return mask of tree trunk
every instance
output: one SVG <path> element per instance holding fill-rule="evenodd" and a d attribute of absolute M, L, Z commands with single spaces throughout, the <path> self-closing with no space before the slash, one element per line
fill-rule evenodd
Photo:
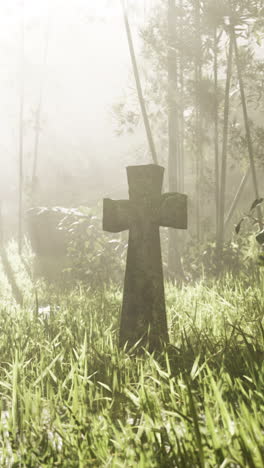
<path fill-rule="evenodd" d="M 221 171 L 220 191 L 219 210 L 219 228 L 217 242 L 217 252 L 218 260 L 220 260 L 222 254 L 224 237 L 224 224 L 225 206 L 227 169 L 227 159 L 228 137 L 229 114 L 230 104 L 230 90 L 232 74 L 232 67 L 233 45 L 233 41 L 231 36 L 230 38 L 228 58 L 226 80 L 225 92 L 224 115 L 223 138 L 222 154 Z"/>
<path fill-rule="evenodd" d="M 140 106 L 143 118 L 149 146 L 152 159 L 155 164 L 158 164 L 158 159 L 154 142 L 147 113 L 146 108 L 145 101 L 143 95 L 141 83 L 135 53 L 132 37 L 130 26 L 129 24 L 127 12 L 124 0 L 121 0 L 121 3 L 123 11 L 124 20 L 126 31 L 129 48 L 133 69 L 137 90 Z"/>
<path fill-rule="evenodd" d="M 180 96 L 180 113 L 179 120 L 180 146 L 179 151 L 180 155 L 179 188 L 180 192 L 184 192 L 184 188 L 185 186 L 184 182 L 185 176 L 185 133 L 184 110 L 184 74 L 183 51 L 181 45 L 179 52 L 179 64 Z M 179 33 L 181 39 L 183 36 L 183 4 L 182 0 L 180 0 L 179 5 L 180 10 Z"/>
<path fill-rule="evenodd" d="M 249 125 L 247 107 L 244 89 L 244 86 L 242 74 L 237 43 L 234 28 L 232 28 L 231 33 L 232 34 L 235 48 L 235 56 L 239 79 L 239 83 L 242 103 L 243 109 L 244 121 L 246 130 L 248 150 L 249 154 L 250 161 L 250 165 L 246 173 L 242 178 L 233 200 L 229 208 L 227 215 L 225 219 L 225 229 L 227 228 L 229 223 L 238 204 L 248 179 L 251 173 L 253 179 L 255 194 L 256 198 L 259 198 L 258 186 L 255 165 L 254 161 L 253 146 L 251 138 L 250 126 Z M 259 224 L 261 228 L 263 226 L 261 209 L 262 208 L 258 207 L 258 214 Z"/>
<path fill-rule="evenodd" d="M 246 173 L 242 178 L 233 201 L 231 204 L 225 219 L 224 229 L 226 229 L 238 204 L 238 203 L 243 192 L 243 190 L 249 177 L 251 173 L 251 170 L 250 165 Z"/>
<path fill-rule="evenodd" d="M 215 26 L 214 35 L 214 92 L 215 96 L 214 117 L 214 136 L 215 158 L 215 196 L 216 218 L 216 238 L 217 240 L 219 229 L 219 170 L 219 123 L 218 112 L 219 108 L 218 93 L 218 49 L 217 30 L 217 26 Z"/>
<path fill-rule="evenodd" d="M 44 47 L 43 62 L 43 67 L 40 86 L 39 96 L 39 100 L 36 112 L 35 127 L 34 151 L 33 154 L 33 164 L 31 184 L 32 198 L 32 203 L 34 206 L 36 196 L 37 182 L 37 171 L 39 151 L 40 126 L 42 108 L 43 88 L 45 71 L 47 62 L 48 48 L 49 39 L 50 17 L 48 20 L 46 38 Z"/>
<path fill-rule="evenodd" d="M 201 34 L 200 13 L 200 0 L 195 0 L 195 8 L 194 12 L 195 18 L 195 24 L 196 38 L 197 48 L 195 62 L 195 87 L 196 101 L 195 122 L 196 130 L 195 128 L 196 140 L 196 151 L 197 149 L 196 158 L 196 223 L 198 246 L 201 239 L 202 241 L 202 230 L 201 228 L 202 210 L 201 206 L 202 202 L 202 190 L 201 190 L 203 175 L 203 160 L 202 137 L 202 121 L 200 99 L 199 95 L 202 78 L 201 56 L 202 52 Z"/>
<path fill-rule="evenodd" d="M 256 199 L 260 198 L 255 164 L 254 157 L 253 146 L 249 121 L 246 101 L 242 71 L 239 55 L 237 40 L 234 27 L 232 25 L 231 29 L 231 33 L 234 44 L 235 55 L 237 68 L 238 78 L 241 96 L 242 105 L 246 135 L 249 157 L 252 176 L 255 195 Z M 262 218 L 262 212 L 260 206 L 257 207 L 258 221 L 260 229 L 263 227 Z"/>
<path fill-rule="evenodd" d="M 21 77 L 20 75 L 21 83 L 20 95 L 19 118 L 19 172 L 18 176 L 19 180 L 18 182 L 19 184 L 18 209 L 18 249 L 20 256 L 22 251 L 23 227 L 23 152 L 24 148 L 23 133 L 23 127 L 24 105 L 24 5 L 22 1 L 21 12 L 21 34 L 20 38 L 21 42 L 21 49 L 20 53 L 21 65 Z"/>
<path fill-rule="evenodd" d="M 176 100 L 178 89 L 177 55 L 176 48 L 177 44 L 176 37 L 176 32 L 177 20 L 175 0 L 168 0 L 168 169 L 169 191 L 173 192 L 180 190 L 180 156 L 179 133 L 179 123 L 178 108 Z M 169 275 L 171 279 L 183 280 L 184 276 L 181 260 L 178 248 L 179 240 L 179 234 L 174 230 L 169 228 L 168 235 L 168 265 Z"/>

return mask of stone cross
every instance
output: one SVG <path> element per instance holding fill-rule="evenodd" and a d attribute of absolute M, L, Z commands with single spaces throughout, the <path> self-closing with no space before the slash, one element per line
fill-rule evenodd
<path fill-rule="evenodd" d="M 159 349 L 163 342 L 168 342 L 168 332 L 166 314 L 159 226 L 187 229 L 187 196 L 179 193 L 167 193 L 162 195 L 162 188 L 164 168 L 157 165 L 151 164 L 127 167 L 127 173 L 129 189 L 129 200 L 118 200 L 104 199 L 103 210 L 103 230 L 111 232 L 119 232 L 129 229 L 129 235 L 127 260 L 120 329 L 119 345 L 123 346 L 127 343 L 128 349 L 141 340 L 142 346 L 148 343 L 151 350 Z"/>

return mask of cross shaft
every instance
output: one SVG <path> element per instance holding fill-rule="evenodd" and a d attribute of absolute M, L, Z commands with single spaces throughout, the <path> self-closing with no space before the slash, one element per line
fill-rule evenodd
<path fill-rule="evenodd" d="M 149 343 L 151 349 L 158 349 L 162 342 L 168 342 L 168 332 L 166 314 L 163 276 L 159 226 L 165 226 L 183 229 L 187 229 L 187 199 L 186 195 L 174 193 L 161 194 L 164 170 L 161 166 L 151 164 L 140 166 L 131 166 L 127 168 L 127 173 L 129 189 L 129 200 L 116 200 L 104 199 L 103 229 L 112 232 L 118 232 L 129 229 L 129 237 L 122 310 L 121 317 L 119 345 L 124 346 L 127 342 L 129 347 L 133 346 L 137 341 L 142 340 L 143 344 Z"/>

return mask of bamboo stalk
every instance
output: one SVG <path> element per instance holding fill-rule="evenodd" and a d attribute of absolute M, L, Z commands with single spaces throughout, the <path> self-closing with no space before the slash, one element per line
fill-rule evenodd
<path fill-rule="evenodd" d="M 178 83 L 177 43 L 176 31 L 177 23 L 176 5 L 175 0 L 168 0 L 168 87 L 168 169 L 169 191 L 177 191 L 181 190 L 182 183 L 181 179 L 182 175 L 181 152 L 180 130 L 179 127 L 179 116 L 180 106 L 178 107 L 176 100 L 177 93 L 179 88 Z M 178 233 L 173 229 L 169 229 L 168 234 L 168 269 L 171 279 L 182 281 L 184 278 L 184 274 L 180 254 L 178 249 L 179 239 Z"/>
<path fill-rule="evenodd" d="M 23 305 L 23 296 L 21 291 L 18 286 L 15 274 L 9 261 L 7 253 L 4 245 L 2 245 L 0 249 L 0 259 L 2 263 L 3 269 L 4 272 L 6 276 L 11 287 L 13 297 L 14 297 L 17 303 L 21 306 Z"/>
<path fill-rule="evenodd" d="M 243 190 L 249 177 L 251 173 L 251 169 L 249 165 L 247 172 L 243 177 L 236 192 L 235 196 L 231 205 L 226 216 L 224 224 L 224 229 L 227 229 L 229 223 L 237 206 L 241 196 L 243 192 Z"/>
<path fill-rule="evenodd" d="M 125 1 L 121 0 L 122 10 L 123 8 L 123 14 L 125 26 L 129 48 L 133 69 L 137 90 L 139 101 L 144 123 L 151 155 L 154 163 L 158 165 L 158 159 L 156 150 L 151 130 L 149 120 L 146 109 L 145 101 L 143 95 L 141 83 L 138 68 L 132 37 L 131 31 L 126 8 Z"/>
<path fill-rule="evenodd" d="M 21 84 L 20 93 L 19 116 L 19 175 L 18 173 L 19 181 L 19 185 L 18 189 L 19 193 L 18 208 L 18 249 L 20 256 L 22 252 L 23 224 L 23 164 L 24 142 L 23 128 L 24 106 L 24 2 L 22 2 L 21 19 L 21 48 L 20 52 L 21 66 Z"/>
<path fill-rule="evenodd" d="M 215 26 L 214 33 L 214 92 L 215 96 L 214 117 L 214 136 L 215 158 L 215 194 L 216 216 L 216 238 L 218 237 L 219 229 L 219 204 L 220 204 L 219 200 L 220 196 L 219 171 L 219 120 L 218 113 L 219 109 L 218 90 L 218 47 L 217 30 L 217 26 Z"/>
<path fill-rule="evenodd" d="M 202 236 L 201 222 L 202 206 L 201 208 L 202 198 L 202 193 L 201 188 L 203 176 L 203 161 L 202 138 L 202 129 L 201 108 L 199 96 L 199 92 L 202 78 L 201 57 L 202 50 L 201 37 L 200 10 L 200 0 L 195 0 L 195 25 L 196 33 L 197 49 L 197 53 L 195 63 L 195 75 L 196 97 L 195 123 L 196 129 L 196 144 L 197 148 L 196 163 L 196 222 L 197 240 L 200 241 Z"/>
<path fill-rule="evenodd" d="M 179 76 L 180 84 L 180 120 L 179 124 L 180 138 L 180 159 L 181 163 L 180 168 L 180 182 L 179 180 L 180 188 L 179 186 L 181 192 L 184 192 L 185 182 L 185 133 L 184 110 L 184 75 L 183 52 L 181 46 L 179 53 L 179 67 L 180 73 L 179 71 L 180 78 Z M 179 25 L 179 33 L 181 39 L 183 36 L 183 4 L 182 0 L 180 0 L 179 5 L 180 10 L 181 14 Z"/>
<path fill-rule="evenodd" d="M 175 191 L 179 190 L 179 140 L 178 111 L 176 100 L 176 96 L 178 88 L 178 69 L 177 64 L 176 41 L 175 32 L 176 34 L 176 9 L 175 0 L 168 0 L 168 166 L 169 188 L 170 191 Z"/>
<path fill-rule="evenodd" d="M 233 39 L 237 70 L 241 97 L 242 105 L 246 135 L 249 157 L 254 189 L 256 199 L 260 198 L 255 164 L 253 146 L 249 121 L 245 92 L 241 66 L 236 36 L 234 27 L 232 24 L 231 29 L 231 35 Z M 262 211 L 259 205 L 257 208 L 258 223 L 260 228 L 264 227 L 263 226 L 262 219 Z"/>
<path fill-rule="evenodd" d="M 224 237 L 224 222 L 225 206 L 227 169 L 227 158 L 228 136 L 229 117 L 230 101 L 230 90 L 232 74 L 233 43 L 233 38 L 230 36 L 227 68 L 226 79 L 225 93 L 224 114 L 223 139 L 221 173 L 220 188 L 219 211 L 219 229 L 217 242 L 217 246 L 218 256 L 220 257 L 222 252 Z"/>
<path fill-rule="evenodd" d="M 49 39 L 49 27 L 50 17 L 48 20 L 44 50 L 43 57 L 43 67 L 40 88 L 39 95 L 39 99 L 36 113 L 35 128 L 34 150 L 32 176 L 31 182 L 32 190 L 32 200 L 34 204 L 36 188 L 37 170 L 39 151 L 40 127 L 41 114 L 42 110 L 43 94 L 43 90 L 44 74 L 47 62 L 48 51 Z"/>
<path fill-rule="evenodd" d="M 176 40 L 175 36 L 176 28 L 176 9 L 175 0 L 168 0 L 168 54 L 167 58 L 168 72 L 168 151 L 168 179 L 169 191 L 177 191 L 179 188 L 179 156 L 178 137 L 179 133 L 178 128 L 178 111 L 176 101 L 176 94 L 178 86 L 177 74 L 178 76 L 177 67 Z M 178 252 L 176 251 L 177 241 L 177 233 L 170 229 L 168 231 L 168 269 L 171 279 L 175 279 L 175 275 L 177 274 Z"/>

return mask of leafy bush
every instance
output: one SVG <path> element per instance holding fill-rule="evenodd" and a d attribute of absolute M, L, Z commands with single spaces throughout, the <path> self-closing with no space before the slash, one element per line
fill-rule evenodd
<path fill-rule="evenodd" d="M 103 231 L 98 207 L 92 210 L 86 207 L 75 208 L 55 207 L 51 208 L 43 207 L 38 207 L 28 211 L 28 221 L 31 244 L 36 255 L 35 270 L 38 276 L 42 276 L 52 284 L 68 286 L 77 282 L 81 282 L 92 287 L 98 287 L 113 282 L 118 283 L 123 277 L 127 243 L 125 234 L 117 234 L 114 238 Z"/>
<path fill-rule="evenodd" d="M 72 280 L 85 283 L 96 287 L 113 282 L 119 283 L 123 278 L 127 244 L 126 235 L 116 234 L 114 239 L 102 230 L 101 218 L 98 214 L 98 209 L 94 210 L 84 207 L 80 207 L 77 211 L 70 209 L 59 223 L 58 229 L 67 233 L 68 242 L 67 253 L 70 260 L 70 265 L 67 270 Z"/>
<path fill-rule="evenodd" d="M 256 237 L 257 242 L 261 245 L 261 248 L 264 253 L 264 229 L 258 233 Z M 260 266 L 264 266 L 264 255 L 262 254 L 260 255 L 259 256 L 259 264 Z"/>
<path fill-rule="evenodd" d="M 39 208 L 31 210 L 34 232 L 31 236 L 33 247 L 45 267 L 42 271 L 45 277 L 50 277 L 53 284 L 58 276 L 64 284 L 80 282 L 93 287 L 101 287 L 106 284 L 123 282 L 127 247 L 127 233 L 112 235 L 102 230 L 100 207 L 93 209 L 82 207 L 75 209 L 70 209 L 59 207 L 49 208 Z M 264 265 L 264 256 L 259 254 L 255 238 L 261 246 L 264 246 L 264 229 L 256 237 L 251 228 L 241 235 L 224 244 L 221 258 L 218 258 L 215 242 L 207 242 L 201 246 L 193 242 L 187 244 L 183 253 L 184 270 L 187 278 L 196 280 L 205 274 L 206 277 L 217 276 L 220 272 L 228 272 L 236 275 L 242 273 L 248 274 L 257 271 L 258 259 L 260 265 Z M 253 203 L 249 213 L 242 218 L 236 227 L 236 234 L 240 233 L 242 224 L 247 220 L 256 224 L 254 211 L 264 200 L 260 199 Z M 167 245 L 168 241 L 166 232 L 161 235 L 163 258 L 167 257 Z M 168 266 L 164 263 L 165 278 Z"/>
<path fill-rule="evenodd" d="M 259 243 L 264 248 L 264 229 L 256 235 L 255 226 L 259 223 L 258 218 L 255 212 L 264 201 L 261 197 L 253 202 L 248 213 L 243 216 L 235 228 L 236 235 L 230 240 L 224 243 L 220 259 L 218 256 L 217 248 L 215 242 L 206 242 L 203 246 L 197 245 L 191 246 L 187 246 L 188 252 L 186 256 L 188 262 L 185 267 L 186 272 L 190 277 L 195 279 L 201 277 L 201 270 L 205 277 L 216 276 L 220 273 L 229 273 L 236 275 L 246 274 L 247 275 L 258 274 L 258 265 L 264 265 L 264 256 L 259 254 Z M 241 230 L 242 225 L 244 229 L 246 224 L 246 229 Z"/>
<path fill-rule="evenodd" d="M 249 220 L 254 225 L 260 224 L 259 219 L 259 217 L 254 214 L 255 210 L 264 202 L 264 198 L 259 198 L 254 201 L 251 206 L 249 213 L 245 214 L 239 222 L 236 227 L 236 233 L 238 234 L 240 231 L 242 224 L 245 220 Z M 255 235 L 255 238 L 260 246 L 263 252 L 264 248 L 264 229 L 263 229 Z M 264 258 L 263 254 L 258 256 L 259 264 L 260 266 L 264 266 Z M 262 226 L 263 228 L 263 224 L 262 222 Z"/>
<path fill-rule="evenodd" d="M 207 242 L 202 245 L 187 246 L 188 253 L 185 256 L 184 267 L 187 277 L 195 280 L 203 276 L 208 278 L 218 276 L 221 271 L 221 274 L 229 273 L 233 275 L 246 274 L 256 269 L 256 262 L 255 253 L 252 244 L 255 242 L 252 236 L 245 236 L 234 239 L 234 238 L 224 243 L 221 257 L 219 259 L 215 241 Z"/>

